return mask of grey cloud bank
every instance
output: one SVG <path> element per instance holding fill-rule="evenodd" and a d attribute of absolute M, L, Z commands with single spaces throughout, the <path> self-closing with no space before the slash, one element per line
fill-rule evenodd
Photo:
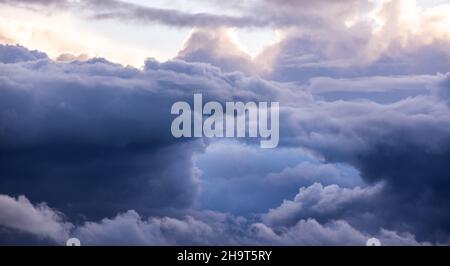
<path fill-rule="evenodd" d="M 21 48 L 2 48 L 12 50 L 0 65 L 1 121 L 1 186 L 5 205 L 2 226 L 59 242 L 53 235 L 60 230 L 78 235 L 88 243 L 119 244 L 169 243 L 174 244 L 190 243 L 363 244 L 366 238 L 375 235 L 392 244 L 447 243 L 450 217 L 442 214 L 448 205 L 448 169 L 445 162 L 448 158 L 450 113 L 447 103 L 448 75 L 437 75 L 426 82 L 434 93 L 407 98 L 391 104 L 381 104 L 370 101 L 340 101 L 330 102 L 318 100 L 304 87 L 286 83 L 272 82 L 238 73 L 227 73 L 212 65 L 175 60 L 162 63 L 149 59 L 144 70 L 122 67 L 98 58 L 84 62 L 56 63 L 43 56 L 35 57 L 25 56 L 31 52 Z M 297 184 L 302 187 L 297 196 L 275 206 L 271 203 L 254 219 L 215 212 L 196 211 L 203 184 L 202 170 L 192 159 L 194 154 L 203 152 L 209 143 L 202 140 L 182 141 L 172 138 L 170 132 L 170 106 L 177 100 L 191 101 L 194 89 L 203 86 L 206 99 L 254 101 L 269 99 L 280 101 L 280 148 L 301 147 L 308 149 L 329 162 L 343 162 L 355 166 L 366 184 L 362 188 L 314 184 L 314 178 Z M 43 230 L 25 229 L 18 220 L 28 219 L 28 215 L 36 215 L 34 228 L 39 228 L 39 222 L 49 218 L 51 229 Z M 44 202 L 68 216 L 69 224 L 46 207 L 33 207 L 30 202 Z M 290 175 L 291 169 L 277 175 L 266 172 L 269 182 L 283 182 L 282 176 Z M 240 185 L 253 187 L 259 182 L 256 178 Z M 262 158 L 261 165 L 268 164 L 274 157 Z M 309 176 L 323 168 L 320 162 Z M 10 198 L 24 194 L 30 200 Z M 413 78 L 405 84 L 424 83 Z M 172 228 L 175 235 L 167 235 L 165 228 Z M 223 236 L 210 228 L 221 228 Z M 289 191 L 281 186 L 280 195 Z M 233 235 L 236 230 L 244 235 Z M 427 220 L 419 219 L 426 214 Z"/>
<path fill-rule="evenodd" d="M 262 17 L 207 14 L 193 14 L 180 11 L 145 7 L 118 1 L 82 1 L 76 8 L 68 2 L 42 1 L 13 1 L 17 4 L 53 4 L 52 10 L 90 7 L 92 17 L 202 28 L 193 33 L 175 59 L 163 63 L 148 58 L 143 69 L 125 67 L 100 58 L 55 62 L 42 52 L 29 50 L 24 47 L 0 45 L 0 243 L 30 244 L 62 244 L 67 236 L 78 236 L 83 243 L 112 245 L 129 244 L 243 244 L 364 245 L 369 237 L 378 237 L 384 245 L 448 244 L 450 237 L 450 166 L 450 60 L 449 39 L 428 28 L 430 17 L 420 17 L 419 27 L 413 31 L 399 19 L 402 1 L 386 2 L 378 14 L 386 22 L 376 30 L 367 20 L 357 20 L 350 28 L 340 22 L 371 7 L 367 1 L 346 1 L 349 5 L 345 9 L 331 1 L 261 1 L 249 7 L 235 1 L 228 3 L 227 8 L 247 8 Z M 247 138 L 222 141 L 214 138 L 178 139 L 173 137 L 170 130 L 173 117 L 170 113 L 173 102 L 182 101 L 192 106 L 194 93 L 202 93 L 205 101 L 280 102 L 280 136 L 278 149 L 264 150 L 258 148 L 259 143 Z M 264 27 L 273 25 L 285 29 L 285 37 L 254 59 L 240 51 L 224 33 L 222 26 Z M 203 28 L 209 22 L 212 28 Z"/>
<path fill-rule="evenodd" d="M 315 245 L 364 245 L 368 236 L 354 228 L 346 222 L 341 220 L 333 221 L 322 225 L 314 219 L 300 220 L 294 226 L 286 228 L 279 228 L 271 227 L 261 222 L 252 222 L 242 217 L 235 217 L 225 214 L 210 212 L 194 212 L 181 218 L 161 217 L 152 217 L 147 219 L 132 210 L 119 214 L 113 218 L 105 218 L 98 222 L 87 222 L 77 227 L 67 222 L 63 222 L 60 214 L 42 204 L 36 207 L 30 204 L 24 196 L 16 199 L 1 195 L 0 202 L 4 208 L 0 209 L 0 217 L 9 212 L 17 212 L 17 208 L 27 209 L 22 215 L 17 215 L 14 219 L 14 226 L 2 221 L 1 226 L 8 226 L 34 234 L 38 237 L 44 239 L 49 238 L 57 244 L 63 244 L 69 235 L 78 237 L 84 245 L 165 245 L 246 244 L 270 244 L 287 245 L 292 244 Z M 386 244 L 408 245 L 429 244 L 427 243 L 418 243 L 411 234 L 399 234 L 395 232 L 382 229 L 377 236 Z M 4 201 L 17 206 L 4 206 Z M 25 222 L 27 223 L 25 227 L 19 228 Z M 45 226 L 41 222 L 45 222 Z"/>
<path fill-rule="evenodd" d="M 298 2 L 256 1 L 245 4 L 235 1 L 227 4 L 216 1 L 214 3 L 227 10 L 240 11 L 235 15 L 229 15 L 204 12 L 191 13 L 172 9 L 160 8 L 117 0 L 89 0 L 73 1 L 65 0 L 61 1 L 49 0 L 21 0 L 17 1 L 3 0 L 0 3 L 24 7 L 31 5 L 41 8 L 43 12 L 56 11 L 60 9 L 69 10 L 75 13 L 81 13 L 91 19 L 96 19 L 100 20 L 109 19 L 148 24 L 155 23 L 176 27 L 204 27 L 208 28 L 223 27 L 243 27 L 247 28 L 282 27 L 289 27 L 303 24 L 316 27 L 325 25 L 332 17 L 349 15 L 373 5 L 367 1 L 347 1 L 353 8 L 347 8 L 334 4 L 334 1 L 318 1 L 312 4 L 307 1 Z M 322 8 L 326 6 L 329 13 L 310 12 L 315 8 Z M 255 16 L 255 10 L 259 15 Z"/>

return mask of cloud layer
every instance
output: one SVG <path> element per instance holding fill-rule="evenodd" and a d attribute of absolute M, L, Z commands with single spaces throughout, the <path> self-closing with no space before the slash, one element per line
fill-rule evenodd
<path fill-rule="evenodd" d="M 191 34 L 176 58 L 163 63 L 148 57 L 142 69 L 122 66 L 104 59 L 63 55 L 55 62 L 43 52 L 31 50 L 19 45 L 0 45 L 0 243 L 27 244 L 62 244 L 70 236 L 79 237 L 83 243 L 95 245 L 230 244 L 325 245 L 362 245 L 373 235 L 388 245 L 448 244 L 450 237 L 450 166 L 450 63 L 449 36 L 441 27 L 447 23 L 442 11 L 449 6 L 424 10 L 407 1 L 389 1 L 376 6 L 372 2 L 348 0 L 346 9 L 332 1 L 259 1 L 248 6 L 236 0 L 222 6 L 237 15 L 196 13 L 138 5 L 120 1 L 42 1 L 0 1 L 0 3 L 25 7 L 31 4 L 40 10 L 51 4 L 51 10 L 81 10 L 92 19 L 114 19 L 146 23 L 157 23 L 178 27 L 198 27 Z M 251 141 L 244 139 L 176 139 L 171 136 L 170 125 L 174 117 L 169 111 L 176 100 L 192 103 L 194 93 L 202 93 L 204 101 L 280 101 L 280 146 L 274 150 L 261 150 Z M 250 58 L 229 35 L 229 26 L 244 28 L 278 26 L 281 36 L 279 43 L 268 46 L 258 57 Z"/>
<path fill-rule="evenodd" d="M 193 159 L 194 153 L 202 153 L 208 144 L 201 140 L 179 141 L 171 138 L 168 130 L 172 118 L 168 111 L 172 102 L 181 99 L 189 101 L 195 88 L 201 88 L 207 99 L 276 100 L 281 102 L 282 148 L 303 147 L 315 152 L 308 167 L 308 156 L 287 166 L 259 173 L 253 178 L 249 168 L 238 174 L 242 188 L 284 183 L 303 187 L 293 201 L 287 200 L 278 206 L 257 201 L 260 207 L 257 212 L 267 212 L 255 221 L 246 221 L 244 231 L 260 230 L 261 238 L 228 239 L 229 243 L 247 242 L 317 244 L 360 243 L 364 237 L 391 230 L 395 236 L 407 233 L 410 240 L 419 237 L 421 241 L 446 242 L 449 217 L 442 214 L 448 205 L 447 175 L 449 112 L 446 95 L 448 75 L 440 75 L 426 79 L 429 93 L 387 104 L 381 104 L 369 101 L 340 101 L 330 102 L 318 100 L 301 86 L 271 82 L 237 73 L 224 73 L 219 69 L 203 63 L 189 63 L 179 60 L 162 63 L 148 59 L 144 71 L 113 64 L 103 59 L 62 63 L 53 62 L 41 54 L 18 47 L 2 47 L 6 54 L 1 65 L 2 81 L 1 137 L 2 193 L 16 196 L 24 194 L 36 202 L 46 202 L 64 212 L 74 223 L 111 217 L 97 222 L 87 222 L 74 230 L 81 235 L 98 234 L 91 243 L 109 243 L 104 232 L 128 230 L 149 231 L 152 237 L 141 239 L 131 239 L 126 243 L 186 243 L 191 227 L 199 227 L 196 243 L 217 243 L 222 239 L 207 235 L 212 226 L 207 222 L 185 217 L 181 214 L 198 205 L 199 193 L 206 187 L 202 180 L 202 170 Z M 362 187 L 343 188 L 332 183 L 351 184 L 345 182 L 352 170 L 331 165 L 322 160 L 353 165 L 361 173 L 353 172 L 356 184 L 359 176 L 369 185 Z M 163 236 L 165 226 L 181 231 L 175 236 Z M 280 185 L 279 195 L 293 195 L 288 185 Z M 378 86 L 378 78 L 372 78 L 363 84 Z M 229 223 L 221 221 L 225 235 L 229 234 Z M 4 222 L 4 226 L 24 231 L 24 226 L 11 227 L 12 222 Z M 423 84 L 423 79 L 412 79 L 405 84 Z M 30 207 L 30 202 L 21 196 L 18 203 Z M 53 233 L 44 231 L 37 234 L 52 238 Z M 36 219 L 37 223 L 42 219 L 60 217 L 56 214 Z M 145 226 L 133 229 L 128 227 L 128 223 Z M 324 242 L 313 242 L 321 234 Z M 243 172 L 250 175 L 243 184 Z M 423 214 L 430 218 L 425 221 L 418 218 Z M 135 209 L 149 219 L 143 218 L 131 209 Z M 264 156 L 257 165 L 266 165 Z M 309 231 L 315 237 L 305 238 Z M 315 181 L 329 183 L 324 186 Z M 205 157 L 213 162 L 215 157 Z"/>

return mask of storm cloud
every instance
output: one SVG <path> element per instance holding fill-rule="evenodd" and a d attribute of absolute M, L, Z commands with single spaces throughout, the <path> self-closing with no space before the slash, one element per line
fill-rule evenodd
<path fill-rule="evenodd" d="M 268 99 L 289 90 L 253 77 L 248 78 L 238 73 L 224 74 L 219 69 L 203 64 L 189 64 L 183 61 L 175 61 L 164 63 L 148 60 L 145 71 L 113 64 L 103 59 L 92 59 L 84 62 L 58 63 L 46 58 L 29 58 L 30 51 L 20 48 L 6 47 L 3 51 L 8 54 L 1 66 L 1 129 L 0 154 L 2 178 L 0 182 L 3 192 L 16 196 L 24 194 L 34 201 L 44 201 L 71 214 L 101 217 L 131 208 L 140 209 L 184 208 L 192 205 L 199 190 L 198 172 L 192 161 L 192 154 L 203 151 L 205 144 L 200 138 L 187 141 L 174 139 L 169 131 L 173 117 L 170 113 L 171 104 L 179 100 L 191 101 L 193 91 L 205 92 L 205 97 L 225 100 L 237 95 L 244 99 Z M 266 90 L 267 96 L 258 95 L 257 91 Z M 10 50 L 24 52 L 14 54 Z"/>
<path fill-rule="evenodd" d="M 359 171 L 362 179 L 370 185 L 362 188 L 340 188 L 330 183 L 341 182 L 338 177 L 330 182 L 330 172 L 319 177 L 328 166 L 319 160 L 308 175 L 305 162 L 297 161 L 299 174 L 282 168 L 268 172 L 266 182 L 282 182 L 305 174 L 309 180 L 296 186 L 305 186 L 291 204 L 287 201 L 279 206 L 265 205 L 267 209 L 274 208 L 262 216 L 264 226 L 282 226 L 286 231 L 316 223 L 337 228 L 349 226 L 363 235 L 379 233 L 380 227 L 397 232 L 411 232 L 422 241 L 445 241 L 446 234 L 437 237 L 436 232 L 445 232 L 450 218 L 442 214 L 448 203 L 447 168 L 449 110 L 445 100 L 439 97 L 446 88 L 446 76 L 437 76 L 429 81 L 429 86 L 435 88 L 429 95 L 420 95 L 390 104 L 359 101 L 318 101 L 302 87 L 269 82 L 237 73 L 226 73 L 209 65 L 178 60 L 161 63 L 149 59 L 144 70 L 123 67 L 101 59 L 94 59 L 84 62 L 56 63 L 43 56 L 36 58 L 8 52 L 9 56 L 1 66 L 2 79 L 1 152 L 2 192 L 12 196 L 25 195 L 34 202 L 45 202 L 66 214 L 77 224 L 121 213 L 116 219 L 132 216 L 135 221 L 138 217 L 127 210 L 134 209 L 147 215 L 166 215 L 172 209 L 189 209 L 196 204 L 202 185 L 202 173 L 191 157 L 196 153 L 203 153 L 207 144 L 200 139 L 180 142 L 170 137 L 169 126 L 172 118 L 168 111 L 171 103 L 179 99 L 189 100 L 194 88 L 203 88 L 207 98 L 227 99 L 233 96 L 243 100 L 276 99 L 283 103 L 281 111 L 282 127 L 281 143 L 283 147 L 304 147 L 322 156 L 327 161 L 352 165 Z M 321 198 L 321 193 L 306 193 L 315 189 L 329 191 L 322 195 L 329 197 L 335 192 L 337 197 L 325 205 L 295 205 L 308 195 Z M 422 209 L 429 218 L 426 222 L 417 218 L 417 204 Z M 313 181 L 328 182 L 328 186 L 323 187 Z M 346 175 L 338 167 L 336 175 Z M 379 212 L 386 204 L 392 207 Z M 246 185 L 254 186 L 258 178 Z M 277 236 L 274 243 L 285 237 Z M 105 220 L 100 225 L 111 224 Z M 299 215 L 294 210 L 302 210 Z"/>
<path fill-rule="evenodd" d="M 442 17 L 419 13 L 420 22 L 413 30 L 399 15 L 406 1 L 385 2 L 374 15 L 384 20 L 384 25 L 374 25 L 361 18 L 337 24 L 370 6 L 366 1 L 347 1 L 350 7 L 344 10 L 332 1 L 261 1 L 250 7 L 234 2 L 227 3 L 227 8 L 248 8 L 262 16 L 236 16 L 186 13 L 182 11 L 147 7 L 119 1 L 80 2 L 91 7 L 91 17 L 202 28 L 193 31 L 176 58 L 163 63 L 148 57 L 142 69 L 122 66 L 101 58 L 77 60 L 75 56 L 64 62 L 53 61 L 45 53 L 20 46 L 0 45 L 0 243 L 10 243 L 14 235 L 21 236 L 15 243 L 63 244 L 65 238 L 76 235 L 86 244 L 132 245 L 187 244 L 241 244 L 364 245 L 368 238 L 377 237 L 386 245 L 448 244 L 450 237 L 450 166 L 450 64 L 449 39 L 433 28 L 432 17 L 439 21 Z M 246 139 L 221 140 L 213 139 L 174 139 L 170 132 L 170 106 L 177 101 L 192 102 L 193 93 L 202 93 L 205 101 L 280 101 L 280 146 L 274 150 L 262 150 Z M 225 26 L 248 27 L 282 27 L 283 37 L 254 58 L 247 55 L 228 37 Z M 25 5 L 33 2 L 41 7 L 54 1 L 20 1 Z M 303 30 L 299 25 L 313 17 L 309 28 Z M 56 8 L 80 8 L 70 4 Z M 319 6 L 328 12 L 316 14 Z"/>

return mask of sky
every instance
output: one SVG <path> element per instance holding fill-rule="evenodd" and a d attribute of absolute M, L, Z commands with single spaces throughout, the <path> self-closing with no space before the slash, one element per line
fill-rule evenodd
<path fill-rule="evenodd" d="M 368 238 L 375 237 L 384 245 L 448 245 L 450 237 L 450 51 L 450 0 L 319 0 L 173 1 L 109 0 L 0 0 L 0 245 L 64 245 L 67 238 L 76 237 L 85 245 L 365 245 Z M 261 149 L 258 143 L 245 138 L 174 138 L 169 130 L 174 117 L 170 112 L 172 104 L 178 101 L 192 102 L 194 93 L 202 93 L 205 100 L 280 102 L 280 142 L 276 149 Z"/>

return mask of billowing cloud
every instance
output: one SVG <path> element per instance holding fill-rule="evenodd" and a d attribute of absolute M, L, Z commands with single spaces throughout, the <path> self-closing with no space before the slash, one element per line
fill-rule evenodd
<path fill-rule="evenodd" d="M 184 47 L 178 54 L 177 58 L 190 62 L 199 62 L 208 63 L 219 67 L 225 71 L 239 71 L 245 73 L 258 73 L 261 69 L 256 69 L 249 55 L 245 54 L 231 38 L 229 30 L 225 29 L 219 29 L 209 30 L 206 29 L 193 31 L 184 45 Z"/>
<path fill-rule="evenodd" d="M 5 45 L 1 45 L 0 48 L 0 62 L 5 64 L 22 62 L 31 61 L 42 59 L 46 59 L 48 58 L 46 54 L 38 51 L 31 51 L 23 47 L 19 46 Z"/>
<path fill-rule="evenodd" d="M 351 78 L 379 75 L 388 76 L 396 75 L 429 74 L 434 75 L 438 72 L 445 73 L 450 67 L 448 45 L 450 41 L 447 29 L 449 24 L 445 11 L 449 10 L 450 5 L 442 5 L 437 7 L 426 9 L 418 7 L 414 1 L 393 0 L 383 2 L 381 6 L 366 13 L 354 16 L 350 15 L 339 19 L 334 23 L 328 23 L 325 28 L 310 28 L 306 30 L 299 28 L 287 30 L 282 41 L 266 51 L 277 50 L 277 55 L 270 78 L 279 80 L 305 82 L 314 77 Z M 265 57 L 263 52 L 260 57 Z"/>
<path fill-rule="evenodd" d="M 64 63 L 52 61 L 45 54 L 18 46 L 0 46 L 0 186 L 5 208 L 3 227 L 54 240 L 54 229 L 25 230 L 25 225 L 35 229 L 40 227 L 14 221 L 37 216 L 32 222 L 36 225 L 48 220 L 51 227 L 68 232 L 62 236 L 75 235 L 90 244 L 364 244 L 368 237 L 375 236 L 388 244 L 447 243 L 450 235 L 449 194 L 450 124 L 449 93 L 448 37 L 441 28 L 447 21 L 438 10 L 420 10 L 404 1 L 389 1 L 362 16 L 353 16 L 368 7 L 366 1 L 349 1 L 351 8 L 343 10 L 329 0 L 307 5 L 304 1 L 262 2 L 272 7 L 277 16 L 261 11 L 262 18 L 208 14 L 194 14 L 142 6 L 116 1 L 92 1 L 91 15 L 97 18 L 109 18 L 203 28 L 192 34 L 177 59 L 164 62 L 148 59 L 142 70 L 115 64 L 101 58 L 86 60 L 68 56 Z M 280 148 L 265 153 L 256 151 L 251 141 L 239 140 L 224 143 L 202 139 L 176 140 L 170 135 L 170 105 L 179 99 L 191 102 L 193 92 L 202 92 L 205 100 L 280 101 Z M 253 60 L 242 53 L 219 26 L 264 27 L 270 25 L 284 27 L 281 40 Z M 263 59 L 269 54 L 271 72 L 253 71 L 252 67 Z M 309 28 L 299 27 L 303 13 L 318 20 Z M 32 202 L 44 202 L 65 214 L 74 225 L 72 229 L 60 213 Z M 329 7 L 328 11 L 318 15 L 309 5 Z M 204 29 L 205 20 L 210 20 L 212 28 Z M 112 3 L 110 11 L 104 9 Z"/>
<path fill-rule="evenodd" d="M 242 219 L 229 217 L 224 220 L 214 220 L 205 221 L 189 216 L 180 219 L 168 218 L 169 217 L 144 219 L 135 212 L 130 211 L 111 219 L 105 219 L 98 223 L 89 223 L 77 229 L 76 235 L 89 244 L 133 244 L 150 245 L 211 244 L 231 245 L 236 244 L 277 244 L 286 245 L 291 244 L 314 245 L 331 245 L 335 244 L 348 245 L 364 245 L 368 237 L 356 230 L 342 220 L 323 225 L 312 219 L 299 221 L 295 226 L 279 233 L 275 233 L 275 229 L 261 223 L 252 223 Z"/>
<path fill-rule="evenodd" d="M 8 56 L 1 56 L 6 64 L 0 64 L 1 79 L 0 122 L 0 155 L 2 177 L 0 181 L 2 192 L 12 195 L 26 194 L 32 201 L 44 201 L 62 210 L 69 215 L 82 215 L 99 218 L 132 208 L 142 211 L 158 211 L 164 208 L 185 208 L 193 204 L 199 191 L 199 173 L 192 160 L 192 155 L 203 150 L 206 144 L 200 139 L 179 141 L 172 137 L 170 127 L 173 117 L 170 113 L 171 104 L 179 100 L 192 101 L 192 92 L 197 91 L 205 93 L 205 99 L 225 100 L 238 95 L 241 99 L 263 100 L 284 97 L 282 91 L 288 91 L 292 88 L 235 73 L 226 74 L 211 65 L 189 63 L 179 60 L 163 63 L 149 60 L 144 71 L 114 64 L 99 58 L 82 62 L 60 63 L 45 58 L 33 58 L 27 55 L 35 53 L 19 47 L 2 49 Z M 297 100 L 309 98 L 306 94 L 301 94 Z M 19 51 L 17 56 L 11 51 Z"/>
<path fill-rule="evenodd" d="M 330 161 L 349 163 L 359 170 L 362 178 L 370 184 L 385 182 L 386 187 L 377 199 L 383 199 L 381 204 L 375 199 L 370 200 L 373 209 L 379 209 L 387 205 L 391 207 L 376 213 L 374 221 L 388 224 L 392 227 L 413 227 L 418 237 L 437 235 L 437 231 L 446 230 L 444 224 L 448 223 L 448 217 L 442 214 L 448 203 L 448 170 L 445 163 L 448 159 L 450 143 L 449 137 L 450 114 L 446 102 L 431 95 L 422 95 L 388 104 L 379 104 L 369 101 L 345 102 L 347 101 L 321 102 L 316 106 L 298 111 L 298 121 L 289 123 L 296 126 L 288 132 L 300 132 L 303 137 L 293 134 L 293 142 L 299 141 L 303 145 L 319 151 Z M 432 218 L 424 222 L 421 218 L 425 215 Z"/>
<path fill-rule="evenodd" d="M 22 196 L 15 198 L 10 197 L 6 195 L 0 195 L 0 227 L 6 227 L 28 233 L 36 236 L 37 238 L 46 239 L 60 243 L 64 243 L 64 241 L 68 239 L 69 232 L 73 227 L 72 223 L 66 222 L 65 223 L 63 214 L 52 209 L 44 203 L 36 205 L 33 205 L 26 197 Z"/>
<path fill-rule="evenodd" d="M 242 214 L 267 211 L 267 209 L 277 207 L 284 199 L 294 197 L 298 192 L 298 188 L 311 185 L 316 182 L 327 185 L 336 184 L 346 187 L 351 187 L 364 184 L 357 170 L 348 165 L 327 163 L 303 150 L 292 147 L 272 150 L 261 150 L 259 146 L 247 145 L 238 142 L 226 141 L 212 142 L 206 149 L 204 153 L 195 156 L 196 165 L 202 172 L 201 184 L 202 192 L 199 197 L 199 204 L 204 208 L 211 208 L 222 211 Z"/>
<path fill-rule="evenodd" d="M 314 219 L 302 219 L 290 227 L 273 227 L 262 222 L 249 221 L 243 217 L 236 217 L 221 213 L 213 212 L 195 212 L 179 217 L 153 217 L 145 218 L 133 210 L 121 213 L 112 218 L 105 218 L 97 222 L 85 222 L 77 227 L 63 220 L 62 215 L 42 203 L 38 205 L 32 205 L 23 195 L 16 200 L 5 195 L 0 195 L 0 204 L 2 208 L 0 217 L 5 218 L 1 220 L 0 226 L 16 230 L 21 230 L 37 238 L 49 238 L 53 244 L 64 245 L 66 238 L 75 236 L 80 239 L 83 245 L 203 245 L 207 244 L 234 245 L 238 244 L 269 245 L 365 245 L 369 236 L 359 231 L 343 220 L 335 220 L 322 224 Z M 416 241 L 414 235 L 407 233 L 399 233 L 383 229 L 376 233 L 384 245 L 413 245 L 424 244 Z"/>
<path fill-rule="evenodd" d="M 363 188 L 357 187 L 351 188 L 341 188 L 336 185 L 331 185 L 323 187 L 320 183 L 315 183 L 308 187 L 301 187 L 299 193 L 295 196 L 294 201 L 286 200 L 278 207 L 269 211 L 264 217 L 264 221 L 269 224 L 282 224 L 286 225 L 298 223 L 297 221 L 311 217 L 325 221 L 338 218 L 346 218 L 345 212 L 349 213 L 349 216 L 354 216 L 355 212 L 364 213 L 366 208 L 375 201 L 381 189 L 380 185 L 372 187 Z"/>
<path fill-rule="evenodd" d="M 11 0 L 0 0 L 0 3 L 13 4 L 27 4 L 46 5 L 65 4 L 66 4 L 70 2 L 71 1 L 62 0 L 64 1 L 58 0 L 21 0 L 17 1 Z"/>

